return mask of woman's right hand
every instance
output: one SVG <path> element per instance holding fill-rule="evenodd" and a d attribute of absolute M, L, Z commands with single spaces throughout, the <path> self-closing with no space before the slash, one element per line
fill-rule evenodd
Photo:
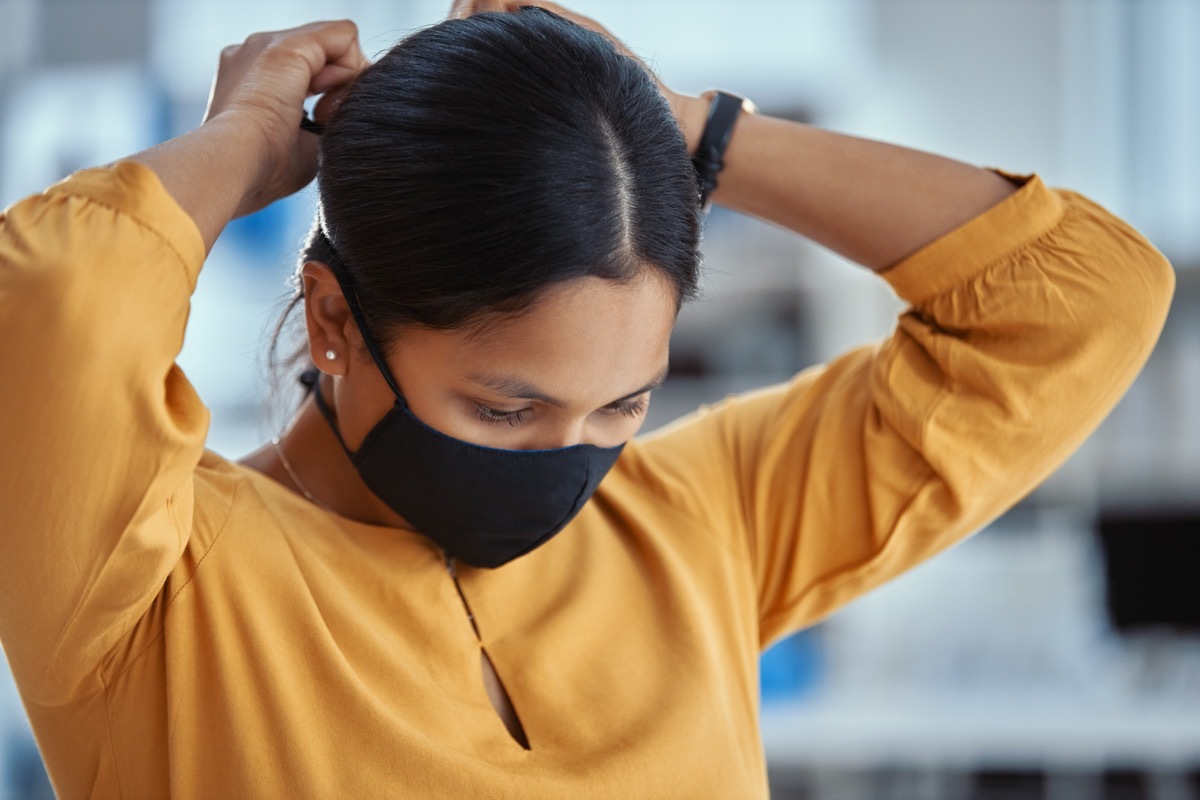
<path fill-rule="evenodd" d="M 319 137 L 300 128 L 305 98 L 322 94 L 313 111 L 317 122 L 328 120 L 341 94 L 369 63 L 359 47 L 357 27 L 349 21 L 316 22 L 288 30 L 251 35 L 243 44 L 223 49 L 203 125 L 194 130 L 129 158 L 152 169 L 166 189 L 195 223 L 209 251 L 229 220 L 253 212 L 306 186 L 316 174 Z"/>
<path fill-rule="evenodd" d="M 656 72 L 605 27 L 591 18 L 573 11 L 551 0 L 453 0 L 449 18 L 464 18 L 480 12 L 512 12 L 528 6 L 537 6 L 558 15 L 609 40 L 619 52 L 638 63 L 652 79 L 670 106 L 688 145 L 689 153 L 696 149 L 708 113 L 709 101 L 702 98 L 673 91 L 661 79 Z"/>
<path fill-rule="evenodd" d="M 259 175 L 236 210 L 236 216 L 246 215 L 302 188 L 314 177 L 317 165 L 318 137 L 300 129 L 304 100 L 311 95 L 324 95 L 313 110 L 318 123 L 326 121 L 343 91 L 369 63 L 360 48 L 356 27 L 351 21 L 316 22 L 288 30 L 252 34 L 241 44 L 223 49 L 205 115 L 205 124 L 222 119 L 244 129 L 248 145 L 260 155 Z"/>

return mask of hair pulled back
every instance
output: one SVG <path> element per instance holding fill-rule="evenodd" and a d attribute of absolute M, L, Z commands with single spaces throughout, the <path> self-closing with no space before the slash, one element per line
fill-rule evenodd
<path fill-rule="evenodd" d="M 681 303 L 695 293 L 698 274 L 699 211 L 696 175 L 670 108 L 644 69 L 601 36 L 538 7 L 507 13 L 485 13 L 443 22 L 408 36 L 361 74 L 323 132 L 318 180 L 320 214 L 304 249 L 303 260 L 322 261 L 350 276 L 368 324 L 384 346 L 400 325 L 456 330 L 491 314 L 518 312 L 550 285 L 587 275 L 625 282 L 653 269 L 674 288 Z"/>

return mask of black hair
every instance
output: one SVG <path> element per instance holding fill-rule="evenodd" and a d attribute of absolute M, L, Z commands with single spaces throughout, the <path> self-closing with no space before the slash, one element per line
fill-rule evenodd
<path fill-rule="evenodd" d="M 470 326 L 494 314 L 518 313 L 550 285 L 587 275 L 626 282 L 653 270 L 675 290 L 679 304 L 695 294 L 699 267 L 698 186 L 683 137 L 668 105 L 643 67 L 601 36 L 540 8 L 504 13 L 483 13 L 430 26 L 403 39 L 357 78 L 324 130 L 318 175 L 319 213 L 300 260 L 318 260 L 350 277 L 371 332 L 386 349 L 392 332 L 407 324 L 445 330 Z M 301 300 L 298 277 L 275 339 Z"/>

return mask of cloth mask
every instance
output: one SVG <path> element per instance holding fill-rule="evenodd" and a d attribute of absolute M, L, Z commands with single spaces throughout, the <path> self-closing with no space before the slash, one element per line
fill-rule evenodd
<path fill-rule="evenodd" d="M 476 567 L 496 568 L 537 548 L 563 529 L 581 510 L 619 457 L 624 445 L 608 448 L 585 444 L 549 450 L 510 450 L 486 447 L 451 437 L 430 427 L 412 413 L 366 323 L 347 275 L 331 265 L 369 352 L 396 399 L 394 406 L 368 433 L 356 451 L 349 450 L 333 415 L 317 386 L 315 369 L 300 379 L 312 392 L 317 406 L 365 484 L 382 501 L 440 547 L 447 556 Z"/>

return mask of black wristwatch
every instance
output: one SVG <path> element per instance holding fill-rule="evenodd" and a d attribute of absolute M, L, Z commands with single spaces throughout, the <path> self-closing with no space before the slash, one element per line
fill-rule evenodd
<path fill-rule="evenodd" d="M 707 212 L 711 204 L 711 195 L 717 184 L 717 176 L 724 166 L 723 158 L 735 125 L 742 111 L 752 114 L 757 113 L 757 109 L 751 101 L 737 95 L 718 90 L 701 94 L 712 98 L 706 123 L 697 148 L 692 158 L 696 170 L 699 189 L 699 200 L 702 210 Z"/>

